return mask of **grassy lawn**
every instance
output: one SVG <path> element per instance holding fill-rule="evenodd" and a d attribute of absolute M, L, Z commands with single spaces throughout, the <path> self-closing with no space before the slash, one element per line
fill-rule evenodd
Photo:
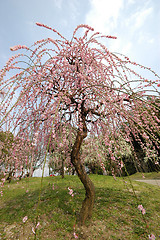
<path fill-rule="evenodd" d="M 160 180 L 160 172 L 152 172 L 148 173 L 143 173 L 143 174 L 146 180 L 147 179 L 156 179 Z M 142 181 L 142 173 L 137 173 L 132 175 L 129 177 L 133 180 L 136 180 L 134 179 L 139 180 L 141 179 Z"/>
<path fill-rule="evenodd" d="M 95 185 L 96 191 L 96 200 L 92 220 L 86 223 L 86 226 L 80 227 L 76 224 L 76 213 L 80 210 L 82 201 L 85 194 L 83 187 L 77 176 L 66 176 L 63 180 L 60 176 L 54 177 L 47 177 L 43 179 L 43 184 L 41 190 L 41 178 L 37 178 L 23 179 L 18 182 L 5 183 L 4 190 L 4 195 L 0 199 L 0 240 L 19 239 L 35 239 L 35 236 L 31 228 L 36 226 L 36 216 L 40 224 L 36 231 L 36 239 L 49 240 L 53 239 L 58 240 L 74 239 L 73 232 L 73 227 L 75 223 L 75 231 L 78 235 L 78 239 L 84 239 L 89 240 L 98 239 L 102 240 L 109 239 L 113 240 L 140 239 L 148 239 L 148 235 L 152 233 L 159 239 L 160 231 L 160 192 L 157 186 L 132 181 L 131 185 L 128 178 L 123 179 L 119 178 L 115 181 L 113 177 L 96 175 L 90 175 L 91 178 Z M 146 210 L 146 214 L 143 216 L 137 207 L 141 203 Z M 69 195 L 68 187 L 72 188 L 75 194 L 73 198 Z M 22 220 L 26 215 L 28 219 L 24 224 Z M 134 195 L 132 185 L 137 196 Z M 135 179 L 135 176 L 131 176 L 131 179 Z M 54 191 L 52 188 L 54 182 Z"/>

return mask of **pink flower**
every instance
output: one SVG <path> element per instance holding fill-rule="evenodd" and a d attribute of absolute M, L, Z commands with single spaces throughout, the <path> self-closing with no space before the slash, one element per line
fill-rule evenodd
<path fill-rule="evenodd" d="M 122 160 L 120 163 L 120 167 L 123 168 L 124 166 Z"/>
<path fill-rule="evenodd" d="M 78 237 L 78 235 L 74 232 L 73 234 L 75 239 L 79 238 Z"/>
<path fill-rule="evenodd" d="M 143 207 L 142 211 L 143 216 L 146 212 L 144 208 Z"/>
<path fill-rule="evenodd" d="M 72 197 L 74 196 L 73 191 L 70 187 L 68 187 L 69 193 Z"/>
<path fill-rule="evenodd" d="M 14 47 L 10 47 L 11 52 L 12 51 L 16 51 L 18 49 L 17 46 L 12 46 Z"/>
<path fill-rule="evenodd" d="M 23 223 L 25 223 L 27 221 L 28 217 L 26 215 L 23 219 Z"/>
<path fill-rule="evenodd" d="M 63 147 L 63 144 L 61 142 L 59 146 L 62 147 Z"/>
<path fill-rule="evenodd" d="M 52 189 L 54 190 L 54 185 L 53 183 Z"/>
<path fill-rule="evenodd" d="M 1 181 L 4 182 L 5 182 L 5 178 L 2 178 Z"/>
<path fill-rule="evenodd" d="M 115 157 L 113 156 L 111 156 L 111 158 L 114 162 L 115 161 Z"/>
<path fill-rule="evenodd" d="M 38 136 L 38 132 L 36 132 L 35 134 L 36 138 Z"/>
<path fill-rule="evenodd" d="M 138 209 L 142 212 L 143 216 L 146 212 L 142 205 L 138 205 Z"/>
<path fill-rule="evenodd" d="M 150 234 L 152 235 L 149 235 L 149 240 L 155 240 L 156 239 L 154 234 Z"/>
<path fill-rule="evenodd" d="M 17 46 L 10 47 L 11 52 L 12 51 L 16 51 L 20 49 L 25 49 L 29 50 L 29 48 L 27 46 L 23 45 L 15 45 Z"/>
<path fill-rule="evenodd" d="M 33 234 L 35 234 L 35 230 L 33 226 L 32 229 Z"/>
<path fill-rule="evenodd" d="M 138 208 L 141 212 L 143 208 L 143 206 L 142 205 L 138 205 Z"/>
<path fill-rule="evenodd" d="M 44 25 L 38 22 L 36 22 L 36 25 L 38 26 L 42 26 Z"/>
<path fill-rule="evenodd" d="M 39 221 L 36 226 L 36 230 L 40 224 Z"/>

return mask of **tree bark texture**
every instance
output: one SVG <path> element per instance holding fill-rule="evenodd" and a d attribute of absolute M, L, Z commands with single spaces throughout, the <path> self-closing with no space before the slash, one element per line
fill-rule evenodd
<path fill-rule="evenodd" d="M 79 221 L 80 225 L 84 225 L 86 220 L 90 218 L 92 216 L 92 212 L 94 204 L 95 196 L 95 190 L 94 185 L 87 174 L 83 163 L 81 162 L 80 155 L 80 150 L 83 140 L 87 135 L 87 131 L 82 131 L 78 130 L 75 142 L 72 149 L 71 156 L 71 161 L 76 170 L 77 174 L 81 181 L 84 186 L 86 192 L 85 197 L 85 198 L 83 201 L 79 216 Z"/>
<path fill-rule="evenodd" d="M 62 159 L 61 174 L 62 180 L 64 177 L 64 159 Z M 62 158 L 62 155 L 61 156 Z"/>

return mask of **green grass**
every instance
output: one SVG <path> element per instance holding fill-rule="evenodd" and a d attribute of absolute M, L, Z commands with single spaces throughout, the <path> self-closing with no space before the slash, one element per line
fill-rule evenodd
<path fill-rule="evenodd" d="M 148 173 L 143 173 L 143 174 L 146 180 L 147 179 L 159 179 L 160 181 L 160 172 L 152 172 Z M 134 179 L 138 180 L 143 179 L 142 177 L 142 173 L 138 172 L 137 173 L 130 176 L 130 177 L 133 181 Z"/>
<path fill-rule="evenodd" d="M 89 240 L 98 239 L 102 240 L 111 239 L 124 240 L 129 239 L 133 240 L 142 239 L 148 239 L 148 235 L 152 233 L 155 234 L 158 240 L 160 233 L 160 218 L 159 214 L 160 210 L 160 192 L 157 186 L 132 181 L 136 197 L 134 195 L 132 187 L 128 178 L 123 179 L 119 178 L 115 181 L 113 177 L 96 175 L 89 176 L 95 184 L 96 192 L 96 200 L 92 219 L 82 227 L 78 227 L 76 220 L 76 213 L 78 213 L 85 195 L 83 186 L 77 176 L 67 176 L 63 179 L 60 177 L 47 177 L 43 179 L 42 191 L 40 197 L 41 179 L 37 178 L 24 179 L 18 182 L 11 182 L 11 184 L 6 183 L 4 189 L 4 195 L 0 200 L 0 239 L 4 240 L 15 239 L 34 239 L 34 235 L 31 228 L 35 226 L 37 216 L 40 224 L 37 230 L 36 239 L 49 240 L 54 239 L 58 240 L 65 239 L 74 239 L 73 234 L 73 229 L 74 223 L 78 239 L 84 239 Z M 144 217 L 137 208 L 140 203 L 146 210 Z M 75 194 L 73 198 L 68 194 L 68 187 L 72 188 Z M 21 222 L 24 216 L 28 216 L 26 223 Z M 53 182 L 55 188 L 52 190 Z M 135 176 L 130 177 L 135 179 Z"/>

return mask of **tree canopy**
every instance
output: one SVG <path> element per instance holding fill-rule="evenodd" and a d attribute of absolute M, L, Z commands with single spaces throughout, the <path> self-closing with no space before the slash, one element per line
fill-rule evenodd
<path fill-rule="evenodd" d="M 75 168 L 78 175 L 86 190 L 86 197 L 83 203 L 80 215 L 80 221 L 83 223 L 90 216 L 94 202 L 94 186 L 85 171 L 84 165 L 80 155 L 80 148 L 85 137 L 92 135 L 103 135 L 104 142 L 108 149 L 112 161 L 117 161 L 116 158 L 121 150 L 121 145 L 119 145 L 119 138 L 123 138 L 133 146 L 131 133 L 143 148 L 156 150 L 159 146 L 159 122 L 156 117 L 159 107 L 159 101 L 155 106 L 154 101 L 159 98 L 159 94 L 160 78 L 154 71 L 132 61 L 127 57 L 121 54 L 110 52 L 106 46 L 108 41 L 115 41 L 116 37 L 112 36 L 105 36 L 98 32 L 94 32 L 94 28 L 81 24 L 74 31 L 71 40 L 68 40 L 55 30 L 43 24 L 37 23 L 38 26 L 46 28 L 57 34 L 57 39 L 49 38 L 43 39 L 36 42 L 30 48 L 26 46 L 22 45 L 15 46 L 11 48 L 12 51 L 23 50 L 23 52 L 10 58 L 0 73 L 0 91 L 5 93 L 5 96 L 1 103 L 1 116 L 3 115 L 1 126 L 6 122 L 13 132 L 22 139 L 29 139 L 37 147 L 43 141 L 43 148 L 48 152 L 49 148 L 52 148 L 52 140 L 55 136 L 55 129 L 60 125 L 64 125 L 67 129 L 71 126 L 71 131 L 77 129 L 75 141 L 72 147 L 71 156 L 71 162 Z M 78 37 L 78 30 L 83 30 L 82 37 Z M 143 136 L 144 141 L 142 142 L 139 135 Z M 147 71 L 151 77 L 146 77 Z M 63 134 L 64 142 L 67 137 Z"/>

